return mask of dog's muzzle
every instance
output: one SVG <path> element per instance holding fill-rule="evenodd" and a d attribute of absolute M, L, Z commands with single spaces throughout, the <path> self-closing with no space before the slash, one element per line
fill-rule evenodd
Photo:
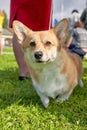
<path fill-rule="evenodd" d="M 39 60 L 37 61 L 41 60 L 42 56 L 43 56 L 43 52 L 42 51 L 38 51 L 36 52 L 35 52 L 34 56 L 36 60 Z"/>
<path fill-rule="evenodd" d="M 43 59 L 43 52 L 42 51 L 38 51 L 34 53 L 34 57 L 36 62 L 41 63 L 46 63 L 50 61 L 50 59 L 47 59 L 45 62 Z"/>

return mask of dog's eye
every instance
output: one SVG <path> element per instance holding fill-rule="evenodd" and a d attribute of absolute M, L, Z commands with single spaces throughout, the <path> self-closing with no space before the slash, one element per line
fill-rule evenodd
<path fill-rule="evenodd" d="M 51 43 L 52 42 L 48 41 L 44 44 L 47 46 L 51 45 Z"/>
<path fill-rule="evenodd" d="M 33 40 L 31 43 L 30 41 L 30 46 L 33 47 L 35 47 L 36 44 Z"/>

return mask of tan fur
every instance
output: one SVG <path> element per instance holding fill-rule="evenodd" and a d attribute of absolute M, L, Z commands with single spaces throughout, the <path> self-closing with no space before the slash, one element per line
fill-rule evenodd
<path fill-rule="evenodd" d="M 77 55 L 78 54 L 67 52 L 68 54 L 67 56 L 66 53 L 66 51 L 65 54 L 65 55 L 62 55 L 63 54 L 64 54 L 64 53 L 63 51 L 62 53 L 61 56 L 62 61 L 63 59 L 64 66 L 61 72 L 61 73 L 65 74 L 67 71 L 67 81 L 69 85 L 70 86 L 71 86 L 69 90 L 68 89 L 68 93 L 70 91 L 71 92 L 74 86 L 75 87 L 78 83 L 78 77 L 81 77 L 83 73 L 82 62 L 81 58 Z M 68 65 L 67 63 L 68 61 Z M 71 70 L 71 74 L 70 72 Z"/>
<path fill-rule="evenodd" d="M 82 63 L 81 59 L 77 54 L 73 53 L 73 54 L 65 50 L 62 46 L 62 43 L 63 45 L 65 39 L 68 32 L 68 21 L 65 19 L 63 19 L 63 20 L 59 22 L 60 23 L 53 28 L 53 29 L 45 31 L 39 31 L 35 32 L 29 29 L 24 25 L 18 21 L 14 21 L 13 25 L 14 31 L 18 38 L 21 45 L 22 45 L 24 52 L 27 64 L 28 64 L 32 79 L 34 86 L 38 94 L 39 95 L 44 106 L 47 107 L 49 103 L 49 97 L 55 98 L 58 97 L 57 100 L 63 100 L 68 99 L 69 96 L 72 92 L 76 85 L 81 83 L 81 87 L 82 85 L 82 83 L 81 78 L 83 70 L 82 67 Z"/>

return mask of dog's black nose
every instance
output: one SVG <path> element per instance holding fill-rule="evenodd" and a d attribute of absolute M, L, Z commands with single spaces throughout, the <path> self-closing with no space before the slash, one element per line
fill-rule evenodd
<path fill-rule="evenodd" d="M 34 55 L 36 59 L 39 59 L 37 60 L 41 59 L 41 58 L 43 55 L 42 51 L 37 51 Z"/>

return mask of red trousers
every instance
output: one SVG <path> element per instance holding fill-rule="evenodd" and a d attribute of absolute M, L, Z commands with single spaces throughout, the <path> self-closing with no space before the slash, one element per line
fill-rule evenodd
<path fill-rule="evenodd" d="M 12 24 L 13 20 L 18 20 L 20 21 L 30 28 L 30 29 L 35 30 L 45 30 L 49 29 L 50 25 L 51 27 L 52 14 L 51 16 L 52 8 L 52 0 L 11 0 L 10 7 L 10 21 L 9 26 L 12 27 Z"/>

